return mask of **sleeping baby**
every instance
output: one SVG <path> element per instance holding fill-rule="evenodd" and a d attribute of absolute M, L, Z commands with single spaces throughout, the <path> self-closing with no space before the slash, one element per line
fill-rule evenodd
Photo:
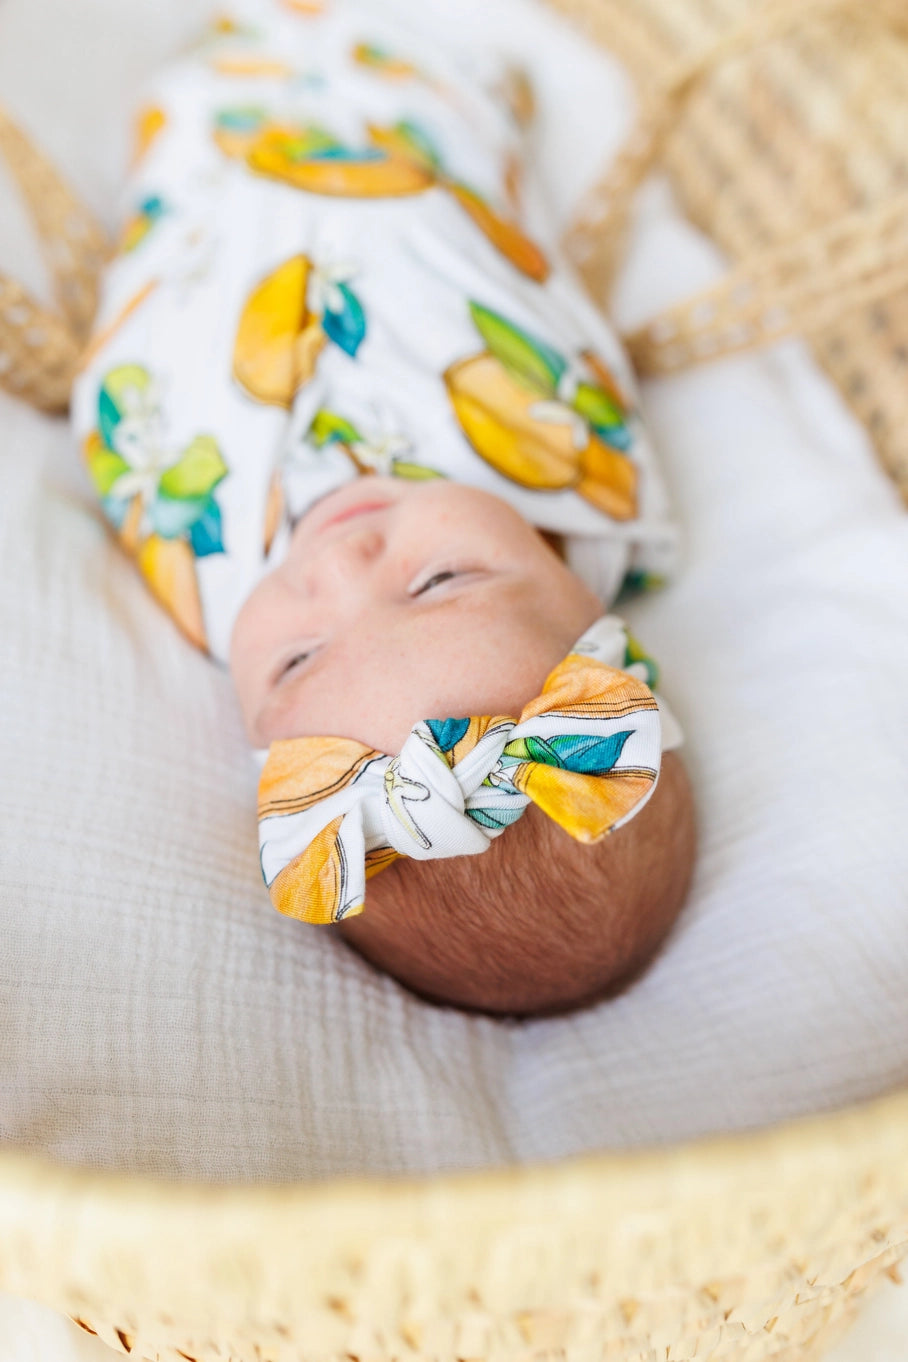
<path fill-rule="evenodd" d="M 522 1015 L 557 1010 L 606 996 L 650 959 L 682 904 L 694 855 L 691 797 L 678 757 L 679 729 L 655 687 L 656 667 L 609 608 L 622 589 L 654 586 L 670 571 L 675 539 L 658 470 L 634 405 L 630 372 L 615 338 L 553 251 L 538 245 L 544 219 L 522 166 L 530 104 L 525 81 L 456 45 L 456 32 L 421 33 L 426 7 L 415 0 L 250 0 L 215 18 L 202 44 L 158 78 L 141 113 L 119 254 L 109 268 L 96 329 L 73 400 L 74 423 L 104 511 L 156 594 L 191 640 L 230 667 L 249 739 L 260 758 L 259 819 L 262 873 L 276 908 L 303 921 L 335 925 L 365 957 L 429 999 Z"/>

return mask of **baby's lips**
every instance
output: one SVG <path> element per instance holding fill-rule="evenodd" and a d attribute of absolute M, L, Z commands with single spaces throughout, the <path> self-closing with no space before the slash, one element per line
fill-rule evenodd
<path fill-rule="evenodd" d="M 398 499 L 395 493 L 400 493 L 400 483 L 371 474 L 357 477 L 328 493 L 314 504 L 305 517 L 307 537 L 317 536 L 323 531 L 362 514 L 386 509 Z"/>

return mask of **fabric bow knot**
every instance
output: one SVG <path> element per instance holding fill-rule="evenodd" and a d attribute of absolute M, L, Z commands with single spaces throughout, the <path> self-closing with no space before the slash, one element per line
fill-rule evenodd
<path fill-rule="evenodd" d="M 664 742 L 658 704 L 649 687 L 628 669 L 628 635 L 621 619 L 610 615 L 598 620 L 547 678 L 541 694 L 524 707 L 519 717 L 491 716 L 422 721 L 415 725 L 398 755 L 390 756 L 348 738 L 312 737 L 277 741 L 270 747 L 259 785 L 261 868 L 273 902 L 281 912 L 311 923 L 333 922 L 363 911 L 366 879 L 400 856 L 424 859 L 480 853 L 533 802 L 580 842 L 595 842 L 638 812 L 654 789 Z"/>

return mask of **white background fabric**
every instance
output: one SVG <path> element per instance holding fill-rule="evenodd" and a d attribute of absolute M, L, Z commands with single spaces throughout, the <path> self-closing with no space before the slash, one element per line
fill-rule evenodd
<path fill-rule="evenodd" d="M 908 1079 L 908 842 L 903 829 L 908 758 L 908 519 L 861 433 L 798 344 L 645 386 L 646 409 L 685 534 L 684 564 L 675 586 L 628 612 L 633 628 L 662 663 L 665 692 L 684 727 L 701 822 L 701 850 L 692 899 L 656 964 L 621 998 L 565 1019 L 512 1025 L 424 1005 L 362 963 L 328 932 L 283 920 L 271 909 L 258 875 L 254 807 L 255 780 L 227 679 L 191 650 L 151 600 L 103 527 L 64 424 L 0 401 L 0 1139 L 74 1161 L 187 1177 L 263 1179 L 434 1169 L 537 1159 L 759 1124 L 857 1099 Z M 0 94 L 108 222 L 125 160 L 125 120 L 137 81 L 197 26 L 204 0 L 0 0 Z M 625 77 L 531 0 L 437 0 L 441 11 L 525 57 L 540 86 L 539 168 L 563 214 L 618 140 L 631 114 Z M 674 213 L 663 185 L 645 194 L 618 300 L 619 321 L 637 320 L 722 271 L 716 253 Z M 5 183 L 0 216 L 0 263 L 46 292 L 37 255 Z"/>

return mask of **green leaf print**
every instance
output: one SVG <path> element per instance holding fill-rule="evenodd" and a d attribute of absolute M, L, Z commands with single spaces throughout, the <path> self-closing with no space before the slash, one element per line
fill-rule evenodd
<path fill-rule="evenodd" d="M 309 125 L 283 139 L 282 147 L 285 155 L 293 161 L 302 161 L 332 153 L 348 153 L 349 149 L 327 130 L 317 125 Z"/>
<path fill-rule="evenodd" d="M 575 410 L 596 428 L 607 428 L 624 426 L 625 414 L 619 404 L 599 387 L 582 381 L 577 387 L 576 393 L 572 404 Z"/>
<path fill-rule="evenodd" d="M 255 132 L 265 121 L 267 116 L 265 108 L 258 106 L 235 106 L 221 110 L 216 113 L 215 120 L 217 126 L 225 130 L 244 133 Z"/>
<path fill-rule="evenodd" d="M 366 332 L 366 323 L 365 314 L 358 298 L 346 284 L 340 282 L 336 287 L 343 300 L 343 310 L 335 313 L 326 307 L 322 319 L 322 326 L 325 334 L 347 354 L 354 358 Z"/>
<path fill-rule="evenodd" d="M 619 758 L 628 739 L 631 735 L 631 729 L 606 736 L 575 734 L 556 734 L 550 742 L 556 759 L 551 764 L 557 764 L 575 772 L 590 774 L 601 774 L 611 770 Z"/>
<path fill-rule="evenodd" d="M 114 433 L 125 412 L 125 394 L 131 390 L 142 393 L 150 386 L 151 379 L 147 371 L 139 365 L 127 364 L 116 368 L 107 374 L 99 393 L 99 430 L 104 443 L 110 450 L 115 448 Z"/>
<path fill-rule="evenodd" d="M 214 438 L 208 434 L 195 437 L 178 462 L 161 476 L 159 487 L 162 494 L 174 499 L 204 498 L 228 471 Z"/>
<path fill-rule="evenodd" d="M 426 169 L 437 172 L 441 169 L 441 157 L 438 149 L 427 131 L 420 125 L 410 120 L 402 120 L 395 125 L 394 130 L 406 144 L 409 152 L 415 160 Z"/>
<path fill-rule="evenodd" d="M 557 752 L 551 743 L 542 738 L 531 735 L 526 740 L 528 756 L 530 760 L 543 764 L 559 767 L 564 765 Z"/>
<path fill-rule="evenodd" d="M 129 471 L 129 464 L 117 454 L 101 446 L 96 446 L 89 455 L 89 469 L 91 478 L 98 493 L 103 497 L 107 496 L 114 484 L 121 475 Z"/>
<path fill-rule="evenodd" d="M 628 631 L 626 635 L 626 644 L 624 666 L 628 667 L 634 664 L 642 663 L 646 670 L 646 683 L 651 689 L 659 683 L 659 668 L 657 662 L 645 650 L 637 639 Z"/>
<path fill-rule="evenodd" d="M 208 501 L 208 497 L 176 498 L 162 494 L 155 497 L 148 507 L 149 518 L 155 533 L 166 539 L 176 539 L 186 536 L 205 511 Z"/>
<path fill-rule="evenodd" d="M 558 383 L 567 366 L 563 357 L 553 348 L 537 338 L 533 337 L 492 310 L 472 301 L 469 305 L 472 318 L 488 349 L 515 379 L 541 396 L 549 398 L 556 394 Z"/>
<path fill-rule="evenodd" d="M 393 476 L 413 480 L 425 480 L 444 477 L 445 475 L 431 468 L 405 460 L 393 459 L 391 470 Z"/>
<path fill-rule="evenodd" d="M 350 445 L 361 442 L 363 437 L 354 425 L 340 415 L 328 409 L 321 409 L 315 414 L 308 433 L 316 447 L 320 449 L 330 443 L 342 443 Z"/>

